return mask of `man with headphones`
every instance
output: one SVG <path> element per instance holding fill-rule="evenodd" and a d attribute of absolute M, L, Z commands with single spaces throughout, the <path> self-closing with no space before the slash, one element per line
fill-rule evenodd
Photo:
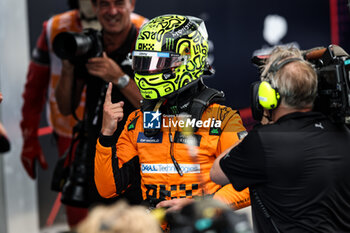
<path fill-rule="evenodd" d="M 220 155 L 216 160 L 211 170 L 211 178 L 214 182 L 223 185 L 231 182 L 237 191 L 249 187 L 250 191 L 254 227 L 256 232 L 350 232 L 350 172 L 349 168 L 350 164 L 350 131 L 343 125 L 336 125 L 321 113 L 312 111 L 314 100 L 317 94 L 317 75 L 312 66 L 304 60 L 298 49 L 277 47 L 271 53 L 262 71 L 261 81 L 252 85 L 252 106 L 253 116 L 257 119 L 267 123 L 256 126 L 242 142 L 228 153 Z"/>

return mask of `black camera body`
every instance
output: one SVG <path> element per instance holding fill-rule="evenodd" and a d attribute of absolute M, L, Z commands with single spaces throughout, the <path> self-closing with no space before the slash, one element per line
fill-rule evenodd
<path fill-rule="evenodd" d="M 81 62 L 86 63 L 89 58 L 96 57 L 101 57 L 103 52 L 103 47 L 102 32 L 92 29 L 85 29 L 82 33 L 70 32 L 62 32 L 56 35 L 53 41 L 53 51 L 59 58 L 63 59 L 67 59 L 74 63 Z"/>
<path fill-rule="evenodd" d="M 83 208 L 87 208 L 91 205 L 89 198 L 89 189 L 92 187 L 89 184 L 89 179 L 88 170 L 92 168 L 89 167 L 88 140 L 84 122 L 80 120 L 73 129 L 73 139 L 70 146 L 62 157 L 57 162 L 54 171 L 51 183 L 51 190 L 59 192 L 62 192 L 61 201 L 63 204 Z"/>
<path fill-rule="evenodd" d="M 320 58 L 312 59 L 308 59 L 308 56 L 305 57 L 314 65 L 318 78 L 318 90 L 316 99 L 314 105 L 314 110 L 324 113 L 326 115 L 335 123 L 350 125 L 350 57 L 341 47 L 334 45 L 330 45 L 324 52 Z"/>
<path fill-rule="evenodd" d="M 69 174 L 66 181 L 62 187 L 62 193 L 61 202 L 64 204 L 84 208 L 88 208 L 91 203 L 88 196 L 89 188 L 90 188 L 88 180 L 88 165 L 87 167 L 88 159 L 88 141 L 85 135 L 79 135 L 79 139 L 77 147 L 75 151 L 75 156 L 73 162 L 70 166 Z"/>

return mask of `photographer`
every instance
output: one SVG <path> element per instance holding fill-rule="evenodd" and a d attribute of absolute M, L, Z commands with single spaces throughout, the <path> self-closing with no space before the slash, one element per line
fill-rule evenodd
<path fill-rule="evenodd" d="M 39 126 L 41 114 L 46 103 L 48 107 L 48 116 L 47 120 L 52 128 L 56 141 L 59 158 L 61 157 L 70 145 L 73 127 L 77 122 L 72 115 L 64 116 L 58 111 L 57 103 L 53 93 L 60 75 L 61 62 L 55 55 L 52 50 L 52 42 L 56 35 L 65 31 L 76 32 L 80 32 L 84 29 L 93 27 L 97 29 L 101 27 L 98 22 L 94 14 L 90 0 L 68 0 L 68 5 L 70 6 L 70 10 L 53 16 L 43 23 L 43 27 L 32 54 L 32 58 L 28 68 L 27 78 L 23 94 L 23 100 L 21 128 L 24 142 L 22 150 L 21 159 L 23 166 L 29 177 L 36 179 L 36 162 L 45 170 L 48 166 L 40 145 L 37 133 Z M 77 115 L 81 118 L 85 104 L 83 100 L 79 104 L 79 109 L 77 109 Z"/>
<path fill-rule="evenodd" d="M 70 10 L 53 16 L 43 23 L 43 27 L 32 54 L 32 58 L 29 65 L 23 94 L 22 119 L 20 125 L 23 137 L 23 145 L 21 155 L 21 161 L 24 168 L 30 178 L 36 179 L 37 174 L 37 165 L 44 169 L 48 168 L 46 157 L 41 148 L 38 136 L 38 130 L 41 116 L 45 105 L 47 105 L 47 121 L 52 128 L 58 156 L 62 158 L 72 142 L 72 133 L 73 127 L 77 122 L 72 115 L 64 116 L 59 112 L 54 94 L 55 87 L 60 76 L 61 62 L 55 55 L 52 50 L 52 42 L 56 35 L 65 31 L 76 32 L 80 32 L 84 29 L 93 27 L 97 29 L 101 27 L 97 20 L 92 8 L 91 0 L 67 0 Z M 86 218 L 87 210 L 74 207 L 69 205 L 65 205 L 67 220 L 70 227 L 74 226 L 82 219 Z M 76 112 L 77 116 L 81 119 L 85 103 L 82 99 Z"/>
<path fill-rule="evenodd" d="M 230 151 L 227 155 L 223 154 L 217 158 L 211 170 L 211 178 L 218 184 L 226 184 L 231 182 L 236 189 L 241 190 L 249 186 L 252 205 L 253 222 L 256 232 L 350 232 L 350 159 L 349 155 L 350 147 L 350 133 L 344 125 L 332 123 L 327 117 L 320 113 L 312 111 L 314 100 L 317 94 L 317 75 L 311 65 L 302 58 L 300 51 L 294 48 L 287 48 L 276 47 L 265 64 L 261 77 L 262 82 L 256 83 L 253 87 L 253 104 L 257 98 L 264 111 L 264 117 L 268 124 L 255 127 L 241 143 Z M 253 112 L 259 107 L 252 105 Z"/>
<path fill-rule="evenodd" d="M 96 141 L 101 127 L 104 96 L 107 82 L 113 82 L 113 86 L 112 97 L 113 101 L 124 101 L 126 112 L 131 112 L 139 107 L 139 103 L 142 98 L 133 79 L 133 73 L 127 55 L 133 50 L 138 30 L 132 22 L 131 15 L 135 5 L 135 0 L 124 0 L 120 1 L 108 0 L 96 0 L 92 2 L 97 17 L 103 29 L 100 43 L 102 43 L 104 50 L 100 57 L 93 57 L 86 59 L 73 59 L 73 64 L 67 60 L 63 61 L 62 73 L 57 85 L 55 92 L 56 99 L 61 113 L 65 115 L 72 114 L 77 107 L 81 98 L 86 98 L 86 103 L 83 121 L 83 130 L 79 134 L 84 136 L 80 140 L 81 149 L 79 156 L 84 158 L 78 169 L 79 175 L 70 174 L 71 182 L 66 182 L 72 185 L 71 195 L 79 194 L 78 190 L 74 190 L 75 179 L 80 179 L 83 184 L 82 188 L 87 197 L 82 196 L 80 201 L 82 205 L 90 205 L 95 202 L 107 202 L 98 195 L 93 179 L 94 175 L 93 161 L 94 159 Z M 128 199 L 130 203 L 140 203 L 140 189 L 136 183 L 129 193 L 123 195 Z M 63 190 L 62 200 L 69 199 L 69 197 L 65 197 L 65 190 Z M 138 16 L 140 22 L 145 22 L 145 18 Z M 86 96 L 82 95 L 84 87 L 86 87 Z M 121 131 L 118 131 L 114 136 L 118 137 Z M 75 157 L 78 158 L 78 153 L 75 153 Z"/>

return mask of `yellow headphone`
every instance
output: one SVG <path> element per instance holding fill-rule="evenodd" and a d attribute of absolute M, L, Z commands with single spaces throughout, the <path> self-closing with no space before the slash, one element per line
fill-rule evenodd
<path fill-rule="evenodd" d="M 281 98 L 280 94 L 277 89 L 277 88 L 272 87 L 270 82 L 268 81 L 263 81 L 259 83 L 258 94 L 258 100 L 260 105 L 264 108 L 270 110 L 277 108 L 280 102 Z M 303 59 L 297 58 L 291 58 L 283 61 L 279 64 L 278 64 L 281 59 L 276 59 L 271 65 L 267 73 L 272 73 L 274 76 L 277 72 L 277 71 L 287 64 L 296 61 L 301 60 Z"/>
<path fill-rule="evenodd" d="M 258 91 L 258 97 L 260 105 L 264 108 L 269 110 L 274 109 L 279 105 L 280 99 L 280 95 L 276 88 L 273 88 L 270 83 L 266 81 L 262 81 L 259 86 Z"/>

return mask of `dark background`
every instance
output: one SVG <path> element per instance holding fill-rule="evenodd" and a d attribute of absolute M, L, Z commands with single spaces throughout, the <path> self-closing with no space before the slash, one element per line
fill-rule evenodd
<path fill-rule="evenodd" d="M 253 52 L 265 46 L 271 46 L 263 39 L 263 25 L 265 17 L 270 14 L 277 14 L 284 17 L 288 24 L 288 30 L 286 36 L 282 39 L 281 43 L 297 42 L 302 50 L 318 46 L 327 46 L 331 43 L 330 30 L 330 17 L 329 8 L 330 2 L 326 0 L 301 0 L 287 1 L 267 0 L 263 1 L 259 0 L 236 1 L 228 0 L 213 1 L 193 0 L 178 0 L 174 1 L 158 0 L 138 0 L 136 4 L 135 12 L 149 18 L 163 14 L 174 13 L 197 16 L 205 19 L 209 37 L 215 46 L 211 52 L 215 59 L 213 65 L 216 70 L 216 76 L 206 79 L 205 83 L 210 86 L 224 91 L 226 95 L 226 104 L 236 109 L 249 108 L 249 93 L 250 83 L 258 79 L 258 71 L 250 62 Z M 40 225 L 44 226 L 57 194 L 50 191 L 49 186 L 52 172 L 57 156 L 52 135 L 41 136 L 41 142 L 50 167 L 50 171 L 40 171 L 38 186 L 40 214 Z M 40 33 L 43 21 L 55 14 L 60 13 L 68 9 L 67 0 L 50 1 L 44 0 L 28 0 L 28 10 L 31 51 Z M 43 114 L 41 126 L 46 126 L 45 114 Z M 58 217 L 57 221 L 64 219 L 62 211 Z M 343 8 L 343 13 L 346 22 L 346 8 Z M 343 27 L 343 31 L 348 30 Z"/>
<path fill-rule="evenodd" d="M 329 0 L 301 0 L 287 1 L 267 0 L 263 1 L 255 0 L 242 1 L 222 0 L 218 1 L 188 0 L 165 1 L 161 0 L 138 0 L 136 4 L 135 12 L 150 18 L 163 14 L 174 13 L 197 16 L 205 19 L 210 40 L 215 44 L 213 54 L 215 58 L 214 65 L 217 72 L 215 77 L 210 78 L 205 82 L 211 86 L 223 90 L 227 97 L 227 104 L 235 108 L 243 108 L 249 106 L 249 89 L 250 83 L 258 78 L 256 69 L 250 62 L 253 51 L 267 44 L 262 35 L 264 19 L 266 15 L 275 14 L 283 16 L 288 21 L 288 32 L 282 40 L 283 43 L 298 42 L 301 49 L 307 49 L 318 46 L 325 46 L 330 45 Z M 54 14 L 62 12 L 68 8 L 65 0 L 48 1 L 40 0 L 28 1 L 31 49 L 40 33 L 42 22 Z M 41 6 L 39 12 L 37 6 Z"/>

